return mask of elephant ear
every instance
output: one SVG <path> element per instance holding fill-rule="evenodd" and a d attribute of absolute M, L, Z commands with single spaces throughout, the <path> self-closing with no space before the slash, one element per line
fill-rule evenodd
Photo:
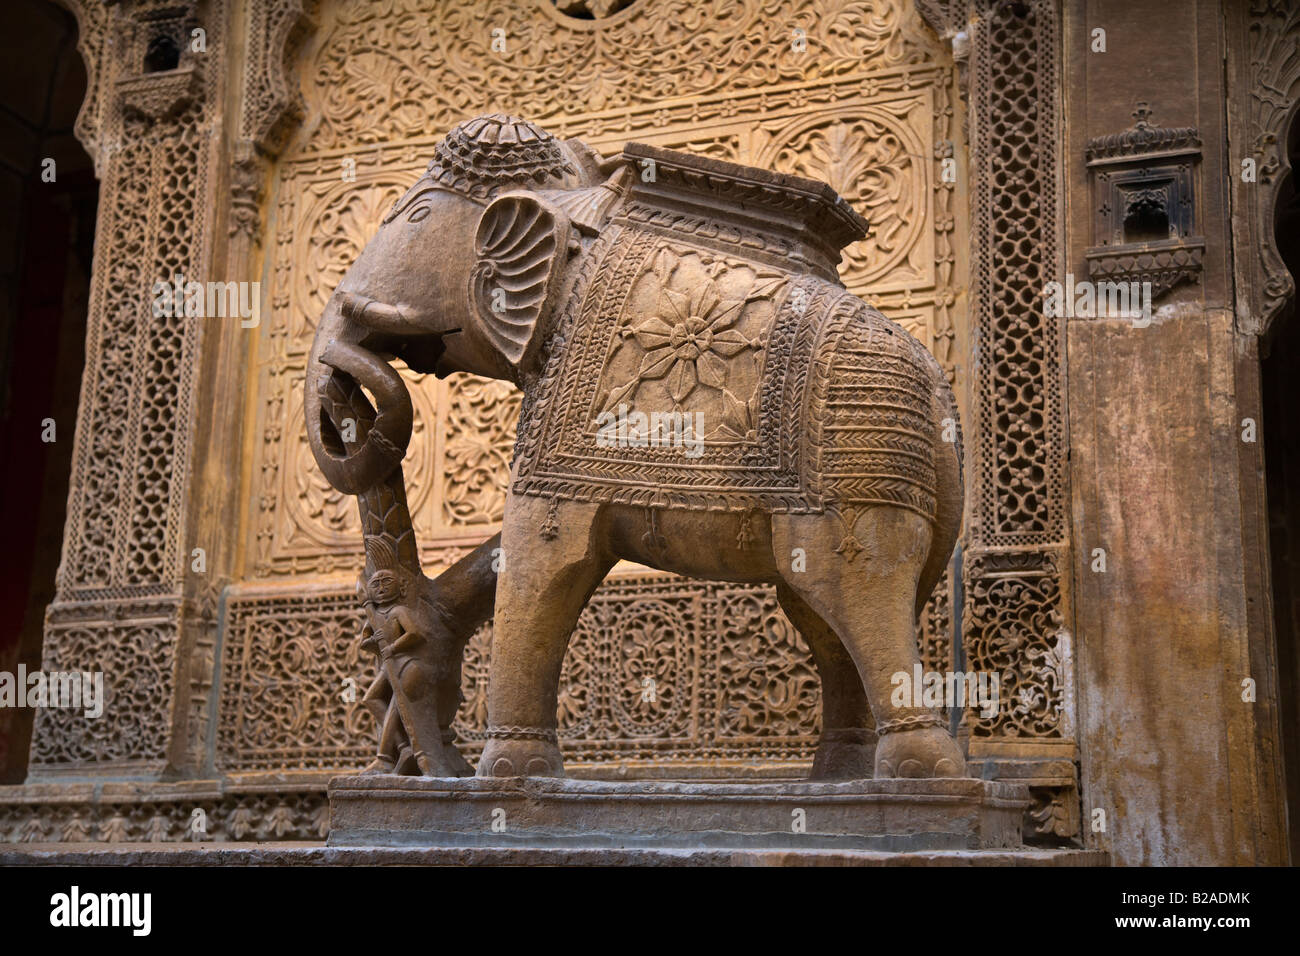
<path fill-rule="evenodd" d="M 529 193 L 507 193 L 494 200 L 484 211 L 478 226 L 475 242 L 476 264 L 470 276 L 470 296 L 488 339 L 514 367 L 522 367 L 537 353 L 561 283 L 560 278 L 567 257 L 570 228 L 568 217 L 553 205 Z"/>

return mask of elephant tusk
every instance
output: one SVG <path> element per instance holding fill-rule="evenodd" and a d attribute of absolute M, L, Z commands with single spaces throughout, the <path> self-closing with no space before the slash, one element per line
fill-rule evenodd
<path fill-rule="evenodd" d="M 342 296 L 341 311 L 346 318 L 373 330 L 391 334 L 409 335 L 420 334 L 426 331 L 412 321 L 397 307 L 348 292 Z"/>

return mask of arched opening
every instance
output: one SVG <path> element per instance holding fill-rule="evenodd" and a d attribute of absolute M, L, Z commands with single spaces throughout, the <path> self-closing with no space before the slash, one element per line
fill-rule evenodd
<path fill-rule="evenodd" d="M 7 131 L 0 161 L 0 220 L 13 225 L 0 232 L 0 460 L 0 495 L 4 517 L 6 573 L 0 577 L 0 671 L 15 675 L 20 665 L 30 671 L 40 668 L 44 613 L 54 596 L 54 581 L 60 557 L 78 401 L 84 362 L 86 321 L 98 193 L 92 162 L 72 131 L 87 88 L 86 69 L 76 48 L 77 26 L 73 15 L 49 0 L 10 0 L 6 7 L 6 31 L 22 39 L 0 59 L 0 117 Z M 20 783 L 25 777 L 34 711 L 24 707 L 0 707 L 0 783 Z"/>
<path fill-rule="evenodd" d="M 150 73 L 167 71 L 177 68 L 180 56 L 180 52 L 176 43 L 171 37 L 164 35 L 159 35 L 152 38 L 149 43 L 145 54 L 144 71 Z"/>
<path fill-rule="evenodd" d="M 1129 209 L 1124 220 L 1124 238 L 1126 243 L 1135 243 L 1153 241 L 1162 241 L 1170 238 L 1170 232 L 1168 218 L 1164 205 L 1153 199 L 1143 199 L 1133 204 Z"/>
<path fill-rule="evenodd" d="M 1263 431 L 1267 487 L 1269 539 L 1274 618 L 1279 670 L 1279 711 L 1290 826 L 1292 860 L 1300 860 L 1300 309 L 1294 296 L 1288 306 L 1273 319 L 1267 339 L 1261 344 L 1262 364 Z M 1293 173 L 1281 184 L 1275 211 L 1275 234 L 1278 248 L 1292 276 L 1300 284 L 1300 193 L 1295 186 L 1300 164 L 1300 113 L 1291 125 L 1287 146 Z"/>

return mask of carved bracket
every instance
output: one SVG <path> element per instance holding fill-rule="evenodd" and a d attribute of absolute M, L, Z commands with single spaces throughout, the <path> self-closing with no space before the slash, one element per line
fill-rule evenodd
<path fill-rule="evenodd" d="M 316 27 L 316 11 L 320 0 L 257 0 L 249 4 L 246 38 L 250 59 L 246 69 L 240 121 L 240 136 L 255 143 L 258 148 L 272 156 L 278 155 L 305 112 L 303 97 L 292 71 L 297 52 L 305 39 Z"/>
<path fill-rule="evenodd" d="M 1300 57 L 1295 56 L 1300 37 L 1300 6 L 1259 0 L 1230 6 L 1228 16 L 1229 101 L 1230 142 L 1242 144 L 1232 156 L 1229 167 L 1234 176 L 1233 240 L 1236 248 L 1250 253 L 1236 256 L 1234 266 L 1237 291 L 1237 319 L 1241 331 L 1265 337 L 1273 318 L 1293 299 L 1296 285 L 1277 248 L 1274 217 L 1281 187 L 1293 173 L 1288 158 L 1288 136 L 1300 106 Z"/>
<path fill-rule="evenodd" d="M 123 109 L 129 115 L 134 115 L 151 122 L 179 114 L 194 98 L 201 88 L 201 74 L 195 63 L 188 63 L 170 71 L 137 75 L 124 78 L 118 81 L 117 88 L 122 98 Z"/>

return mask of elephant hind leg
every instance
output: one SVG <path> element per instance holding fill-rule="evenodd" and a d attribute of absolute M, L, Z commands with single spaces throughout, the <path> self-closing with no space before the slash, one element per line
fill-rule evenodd
<path fill-rule="evenodd" d="M 907 702 L 894 707 L 895 674 L 911 675 L 920 659 L 914 633 L 914 605 L 919 579 L 930 548 L 930 524 L 918 515 L 902 508 L 872 507 L 847 530 L 836 513 L 773 515 L 773 553 L 779 556 L 801 547 L 807 555 L 803 571 L 786 570 L 787 562 L 780 563 L 785 584 L 837 633 L 856 666 L 878 732 L 874 770 L 875 777 L 932 777 L 965 775 L 964 761 L 938 710 Z M 846 548 L 843 543 L 852 540 L 859 546 Z"/>
<path fill-rule="evenodd" d="M 782 609 L 807 643 L 820 678 L 822 693 L 822 730 L 809 778 L 815 780 L 871 778 L 873 771 L 876 737 L 872 715 L 854 662 L 833 630 L 815 611 L 783 581 L 776 586 L 777 598 Z"/>

